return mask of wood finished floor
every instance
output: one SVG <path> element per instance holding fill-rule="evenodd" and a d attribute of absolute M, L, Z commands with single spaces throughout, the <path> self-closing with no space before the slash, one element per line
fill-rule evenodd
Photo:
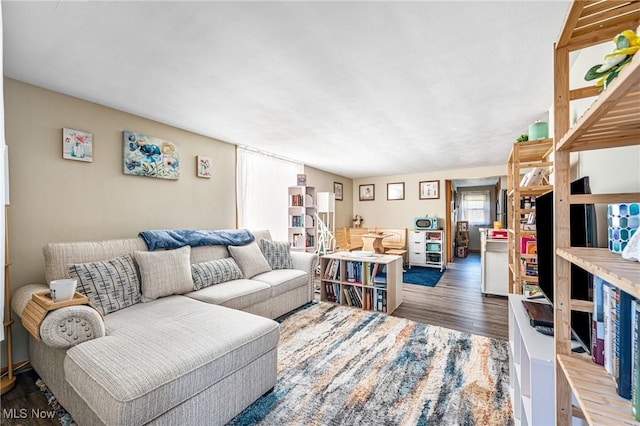
<path fill-rule="evenodd" d="M 504 340 L 508 340 L 508 309 L 506 297 L 493 296 L 485 297 L 480 290 L 480 256 L 476 253 L 470 253 L 468 257 L 463 259 L 457 258 L 450 264 L 435 288 L 406 284 L 404 286 L 404 301 L 392 315 L 420 322 Z M 33 411 L 52 412 L 44 396 L 35 385 L 36 374 L 32 370 L 17 375 L 17 386 L 1 398 L 2 412 L 1 425 L 58 425 L 57 420 L 38 419 L 32 415 Z M 27 418 L 8 418 L 5 414 L 9 413 L 11 409 L 15 409 L 14 413 L 19 414 L 21 409 L 26 409 Z"/>
<path fill-rule="evenodd" d="M 448 264 L 447 268 L 440 280 L 434 288 L 409 284 L 403 284 L 403 303 L 393 312 L 393 316 L 405 318 L 419 322 L 504 340 L 508 340 L 508 303 L 506 297 L 498 296 L 484 296 L 481 291 L 480 257 L 478 253 L 471 253 L 465 258 L 455 258 L 453 262 Z"/>

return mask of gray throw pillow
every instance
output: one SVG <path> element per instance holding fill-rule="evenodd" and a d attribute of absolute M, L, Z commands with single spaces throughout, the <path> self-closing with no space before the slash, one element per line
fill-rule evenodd
<path fill-rule="evenodd" d="M 158 298 L 175 294 L 182 294 L 193 290 L 193 283 L 191 275 L 190 250 L 190 246 L 185 246 L 179 249 L 155 251 L 151 252 L 145 251 L 135 251 L 134 255 L 140 271 L 142 296 L 142 301 L 146 302 L 154 300 Z"/>
<path fill-rule="evenodd" d="M 191 265 L 192 276 L 193 280 L 193 287 L 195 291 L 209 286 L 237 279 L 242 279 L 244 276 L 237 263 L 232 257 L 222 259 L 214 260 Z"/>
<path fill-rule="evenodd" d="M 130 253 L 122 256 L 106 260 L 80 264 L 71 264 L 67 265 L 69 277 L 78 281 L 77 292 L 86 295 L 96 308 L 104 315 L 108 314 L 138 303 L 141 301 L 140 284 L 133 259 Z"/>
<path fill-rule="evenodd" d="M 272 270 L 287 269 L 293 269 L 293 265 L 290 250 L 290 242 L 277 242 L 265 239 L 261 239 L 259 244 L 263 254 L 270 266 Z"/>
<path fill-rule="evenodd" d="M 228 248 L 230 253 L 240 267 L 245 278 L 251 278 L 261 273 L 272 271 L 269 265 L 258 245 L 255 241 L 251 243 L 243 246 L 229 246 Z"/>

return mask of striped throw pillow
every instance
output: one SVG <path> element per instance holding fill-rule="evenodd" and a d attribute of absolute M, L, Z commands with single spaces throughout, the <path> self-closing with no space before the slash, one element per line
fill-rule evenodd
<path fill-rule="evenodd" d="M 260 239 L 260 247 L 272 270 L 285 269 L 292 269 L 293 267 L 290 251 L 290 246 L 289 242 L 277 242 L 264 239 Z"/>
<path fill-rule="evenodd" d="M 138 303 L 141 301 L 140 284 L 135 265 L 131 254 L 106 260 L 80 264 L 67 264 L 69 276 L 78 281 L 77 291 L 87 296 L 96 308 L 104 315 L 108 314 Z"/>
<path fill-rule="evenodd" d="M 209 286 L 237 279 L 242 279 L 244 276 L 237 263 L 232 257 L 222 259 L 214 260 L 191 265 L 194 290 L 198 290 Z"/>

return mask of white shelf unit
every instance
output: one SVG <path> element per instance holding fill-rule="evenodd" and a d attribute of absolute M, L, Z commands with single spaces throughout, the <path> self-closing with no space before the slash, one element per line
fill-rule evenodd
<path fill-rule="evenodd" d="M 631 402 L 618 396 L 614 380 L 604 369 L 589 359 L 572 354 L 570 348 L 571 329 L 570 325 L 571 311 L 590 309 L 587 302 L 571 299 L 571 264 L 576 265 L 640 299 L 640 263 L 625 260 L 603 248 L 571 248 L 569 215 L 571 203 L 585 204 L 632 202 L 640 198 L 640 193 L 619 193 L 572 196 L 570 192 L 571 172 L 571 152 L 606 149 L 640 144 L 640 53 L 636 55 L 602 93 L 595 87 L 571 89 L 569 76 L 570 53 L 595 45 L 605 43 L 613 47 L 612 38 L 624 30 L 637 28 L 640 23 L 640 2 L 625 1 L 615 2 L 573 0 L 569 9 L 554 50 L 555 77 L 554 86 L 554 188 L 555 284 L 554 288 L 555 360 L 556 425 L 563 426 L 570 424 L 572 415 L 580 415 L 590 424 L 623 425 L 639 424 L 632 415 Z M 592 106 L 570 127 L 570 101 L 598 95 Z M 571 393 L 575 396 L 576 404 L 572 402 Z"/>
<path fill-rule="evenodd" d="M 420 266 L 438 268 L 443 272 L 446 267 L 446 259 L 444 250 L 446 246 L 445 233 L 443 230 L 409 230 L 409 267 L 414 266 Z"/>
<path fill-rule="evenodd" d="M 512 294 L 508 295 L 509 303 L 509 370 L 514 419 L 521 425 L 554 425 L 554 395 L 553 391 L 554 379 L 554 352 L 553 337 L 537 332 L 530 324 L 522 303 L 525 298 L 521 295 Z"/>
<path fill-rule="evenodd" d="M 320 300 L 336 303 L 345 306 L 351 306 L 362 309 L 390 314 L 403 302 L 402 261 L 402 256 L 377 254 L 365 257 L 360 257 L 351 252 L 338 252 L 320 257 L 321 290 Z M 376 271 L 380 271 L 382 266 L 386 267 L 386 281 L 383 285 L 379 283 L 372 277 L 373 267 L 377 263 Z M 360 271 L 357 279 L 353 279 L 353 275 L 348 272 L 353 272 L 354 268 Z"/>
<path fill-rule="evenodd" d="M 316 191 L 314 187 L 306 186 L 293 186 L 288 188 L 288 239 L 291 244 L 292 250 L 312 252 L 316 251 L 316 220 L 315 216 L 316 212 Z"/>

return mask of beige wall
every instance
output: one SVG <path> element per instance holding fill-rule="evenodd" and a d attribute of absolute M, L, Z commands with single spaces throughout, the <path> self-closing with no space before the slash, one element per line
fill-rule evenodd
<path fill-rule="evenodd" d="M 374 227 L 413 228 L 413 217 L 428 215 L 438 217 L 444 223 L 447 208 L 444 190 L 445 180 L 480 178 L 506 175 L 506 160 L 509 153 L 506 151 L 504 165 L 413 174 L 355 179 L 353 183 L 353 213 L 364 217 L 363 227 Z M 440 198 L 433 200 L 419 200 L 419 181 L 440 180 Z M 405 200 L 387 201 L 387 183 L 396 183 L 405 182 Z M 375 201 L 359 201 L 359 186 L 365 184 L 375 184 Z"/>
<path fill-rule="evenodd" d="M 307 184 L 316 188 L 316 192 L 334 192 L 334 182 L 342 183 L 343 187 L 343 201 L 336 201 L 336 228 L 352 226 L 353 208 L 353 204 L 351 195 L 353 190 L 353 179 L 325 172 L 305 165 L 305 172 L 307 175 Z"/>
<path fill-rule="evenodd" d="M 9 146 L 11 202 L 8 212 L 11 262 L 11 285 L 14 289 L 29 283 L 44 282 L 42 249 L 46 242 L 108 239 L 135 236 L 142 230 L 164 228 L 218 229 L 235 228 L 235 146 L 156 122 L 9 79 L 4 79 L 6 141 Z M 181 177 L 176 181 L 123 175 L 123 130 L 130 130 L 180 143 L 181 153 Z M 90 163 L 62 159 L 62 127 L 92 132 L 94 141 L 94 161 Z M 211 179 L 196 178 L 195 155 L 210 156 L 215 170 Z M 16 337 L 15 361 L 26 359 L 26 338 L 21 326 L 14 326 Z"/>

